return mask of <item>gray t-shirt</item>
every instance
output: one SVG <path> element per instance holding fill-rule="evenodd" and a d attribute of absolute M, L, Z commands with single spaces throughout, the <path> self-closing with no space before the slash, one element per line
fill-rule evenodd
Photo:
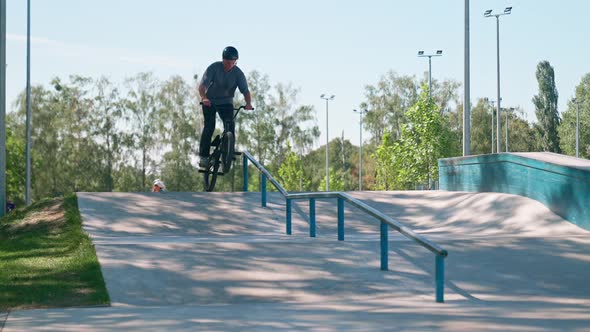
<path fill-rule="evenodd" d="M 228 72 L 225 72 L 222 61 L 218 61 L 210 65 L 205 72 L 200 83 L 206 87 L 206 96 L 214 105 L 229 104 L 233 104 L 233 98 L 237 87 L 243 95 L 249 92 L 246 77 L 239 67 L 235 66 Z"/>

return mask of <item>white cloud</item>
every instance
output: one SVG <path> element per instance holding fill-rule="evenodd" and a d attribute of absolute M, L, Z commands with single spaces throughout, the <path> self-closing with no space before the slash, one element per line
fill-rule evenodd
<path fill-rule="evenodd" d="M 96 63 L 123 64 L 127 65 L 130 64 L 141 66 L 179 68 L 185 70 L 191 70 L 192 64 L 185 59 L 170 56 L 149 54 L 142 53 L 127 49 L 91 46 L 80 44 L 69 43 L 51 39 L 31 36 L 31 47 L 36 48 L 40 48 L 47 55 L 59 57 L 72 57 L 83 58 L 90 62 Z M 7 34 L 7 40 L 19 43 L 26 43 L 26 35 Z"/>
<path fill-rule="evenodd" d="M 143 55 L 139 56 L 123 56 L 119 57 L 120 60 L 126 62 L 134 64 L 143 65 L 152 65 L 169 67 L 178 68 L 189 70 L 192 68 L 192 64 L 190 62 L 180 59 L 172 57 L 158 56 L 154 56 Z"/>
<path fill-rule="evenodd" d="M 47 45 L 57 47 L 64 47 L 68 45 L 65 43 L 50 39 L 31 36 L 31 44 L 35 43 L 36 44 Z M 14 41 L 19 42 L 26 43 L 26 35 L 22 35 L 7 33 L 6 37 L 8 41 Z"/>

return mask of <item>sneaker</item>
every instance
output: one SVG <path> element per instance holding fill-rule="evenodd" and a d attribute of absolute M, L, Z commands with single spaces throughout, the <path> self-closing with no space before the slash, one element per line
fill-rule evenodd
<path fill-rule="evenodd" d="M 207 168 L 209 165 L 209 157 L 205 157 L 201 156 L 199 162 L 199 167 L 203 169 Z"/>

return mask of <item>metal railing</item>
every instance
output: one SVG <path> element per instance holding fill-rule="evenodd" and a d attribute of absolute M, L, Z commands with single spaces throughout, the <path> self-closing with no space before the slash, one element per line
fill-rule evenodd
<path fill-rule="evenodd" d="M 354 206 L 368 214 L 374 217 L 380 221 L 380 238 L 381 270 L 388 271 L 388 256 L 389 248 L 388 231 L 390 227 L 429 250 L 435 254 L 435 268 L 436 302 L 440 303 L 444 302 L 444 259 L 448 256 L 448 252 L 439 246 L 405 226 L 403 224 L 361 201 L 343 192 L 321 192 L 299 193 L 288 193 L 278 182 L 248 151 L 243 151 L 243 172 L 244 176 L 243 187 L 243 191 L 248 191 L 248 159 L 262 174 L 261 183 L 261 206 L 266 208 L 267 202 L 267 192 L 266 188 L 268 179 L 273 185 L 283 196 L 286 200 L 286 234 L 292 235 L 292 200 L 309 199 L 309 212 L 310 226 L 309 233 L 310 237 L 316 237 L 316 224 L 315 199 L 326 199 L 333 198 L 337 199 L 338 211 L 338 241 L 344 241 L 344 201 Z"/>

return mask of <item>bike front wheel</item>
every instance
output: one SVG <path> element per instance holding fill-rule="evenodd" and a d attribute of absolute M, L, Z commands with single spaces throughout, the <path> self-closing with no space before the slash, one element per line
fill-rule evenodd
<path fill-rule="evenodd" d="M 220 163 L 218 155 L 215 154 L 211 157 L 215 158 L 209 163 L 209 165 L 207 168 L 204 173 L 204 187 L 205 191 L 209 192 L 213 191 L 215 186 L 219 168 L 220 167 Z"/>
<path fill-rule="evenodd" d="M 228 131 L 224 137 L 222 153 L 223 165 L 223 170 L 224 174 L 229 172 L 230 171 L 234 156 L 234 137 L 232 133 Z"/>

